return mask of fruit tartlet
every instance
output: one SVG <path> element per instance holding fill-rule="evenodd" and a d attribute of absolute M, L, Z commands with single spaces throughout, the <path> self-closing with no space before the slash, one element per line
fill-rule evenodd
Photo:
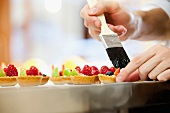
<path fill-rule="evenodd" d="M 11 64 L 10 64 L 6 67 L 7 66 L 3 63 L 1 63 L 0 74 L 0 86 L 15 86 L 17 83 L 16 77 L 18 76 L 18 72 L 15 66 Z"/>
<path fill-rule="evenodd" d="M 40 85 L 44 85 L 48 82 L 50 77 L 45 74 L 42 74 L 42 79 Z"/>
<path fill-rule="evenodd" d="M 56 85 L 63 84 L 63 81 L 62 83 L 61 79 L 58 67 L 53 68 L 55 67 L 53 65 L 52 70 L 52 77 L 50 77 L 50 81 L 54 84 Z"/>
<path fill-rule="evenodd" d="M 30 86 L 36 86 L 40 85 L 40 84 L 42 80 L 42 74 L 35 66 L 31 66 L 29 70 L 26 70 L 22 68 L 21 67 L 20 74 L 17 78 L 18 83 L 21 87 Z"/>
<path fill-rule="evenodd" d="M 52 77 L 50 79 L 55 85 L 60 84 L 72 84 L 72 80 L 71 79 L 72 76 L 76 76 L 80 73 L 76 72 L 78 71 L 74 69 L 74 70 L 69 69 L 64 67 L 64 65 L 62 65 L 62 70 L 60 71 L 59 72 L 58 68 L 54 68 L 53 72 L 52 73 Z"/>
<path fill-rule="evenodd" d="M 97 67 L 93 66 L 89 67 L 91 66 L 85 65 L 81 71 L 81 69 L 78 65 L 75 69 L 79 72 L 79 75 L 77 76 L 72 76 L 71 79 L 73 84 L 93 84 L 100 83 L 100 82 L 98 78 L 99 71 Z"/>
<path fill-rule="evenodd" d="M 63 76 L 61 76 L 61 81 L 64 83 L 68 84 L 72 84 L 71 76 L 72 77 L 79 75 L 80 74 L 76 71 L 78 70 L 73 69 L 75 70 L 67 69 L 66 67 L 63 71 Z"/>
<path fill-rule="evenodd" d="M 107 66 L 103 66 L 102 65 L 101 70 L 104 70 L 100 72 L 102 73 L 98 75 L 100 82 L 105 84 L 109 83 L 113 83 L 116 82 L 116 77 L 120 71 L 120 68 L 115 69 L 117 68 L 111 67 L 110 70 Z"/>

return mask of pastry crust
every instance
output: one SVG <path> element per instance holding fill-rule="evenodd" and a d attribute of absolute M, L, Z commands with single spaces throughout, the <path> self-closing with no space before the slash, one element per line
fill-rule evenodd
<path fill-rule="evenodd" d="M 42 79 L 40 85 L 45 85 L 48 81 L 50 77 L 48 76 L 44 76 L 46 77 L 42 77 Z"/>
<path fill-rule="evenodd" d="M 28 86 L 36 86 L 40 85 L 42 78 L 42 76 L 20 76 L 18 77 L 17 78 L 18 84 L 23 87 Z"/>
<path fill-rule="evenodd" d="M 65 84 L 65 83 L 68 84 L 72 84 L 72 82 L 71 77 L 63 76 L 61 76 L 61 82 Z"/>
<path fill-rule="evenodd" d="M 63 84 L 62 80 L 61 82 L 61 77 L 60 76 L 58 77 L 50 77 L 50 80 L 53 84 L 58 85 Z"/>
<path fill-rule="evenodd" d="M 98 75 L 98 76 L 101 83 L 112 83 L 116 82 L 116 76 L 115 75 L 109 76 L 101 74 Z"/>
<path fill-rule="evenodd" d="M 99 79 L 97 75 L 91 76 L 84 76 L 78 75 L 80 76 L 72 76 L 71 79 L 73 84 L 94 84 L 99 83 Z"/>
<path fill-rule="evenodd" d="M 16 77 L 0 77 L 0 86 L 15 86 L 17 83 Z"/>

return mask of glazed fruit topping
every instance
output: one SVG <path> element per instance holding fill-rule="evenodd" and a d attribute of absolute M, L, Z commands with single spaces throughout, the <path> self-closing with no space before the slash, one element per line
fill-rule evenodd
<path fill-rule="evenodd" d="M 26 71 L 24 68 L 21 68 L 20 71 L 20 76 L 27 76 Z"/>
<path fill-rule="evenodd" d="M 85 75 L 92 76 L 91 69 L 91 67 L 87 65 L 85 65 L 82 70 L 81 73 L 83 73 Z"/>
<path fill-rule="evenodd" d="M 116 69 L 115 67 L 110 67 L 110 71 L 112 71 L 114 73 Z"/>
<path fill-rule="evenodd" d="M 100 70 L 100 74 L 105 74 L 109 71 L 111 70 L 106 66 L 102 66 Z"/>
<path fill-rule="evenodd" d="M 60 75 L 59 70 L 58 72 L 58 67 L 57 67 L 55 68 L 54 68 L 52 73 L 52 77 L 59 77 Z"/>
<path fill-rule="evenodd" d="M 40 71 L 39 73 L 39 71 L 35 66 L 31 66 L 29 70 L 26 70 L 26 74 L 29 75 L 42 75 Z"/>
<path fill-rule="evenodd" d="M 114 67 L 110 67 L 110 68 L 106 66 L 102 66 L 100 69 L 100 70 L 95 66 L 84 65 L 83 69 L 81 71 L 81 69 L 78 65 L 75 69 L 77 72 L 78 70 L 78 72 L 88 76 L 91 76 L 101 74 L 105 74 L 110 76 L 116 74 L 117 76 L 120 71 L 120 68 L 118 68 L 118 69 Z"/>
<path fill-rule="evenodd" d="M 43 78 L 44 77 L 48 76 L 46 74 L 42 74 Z"/>
<path fill-rule="evenodd" d="M 113 75 L 113 72 L 112 71 L 108 71 L 107 73 L 106 71 L 106 75 L 111 76 Z"/>
<path fill-rule="evenodd" d="M 80 73 L 81 73 L 81 69 L 80 66 L 76 66 L 75 69 L 76 70 Z"/>
<path fill-rule="evenodd" d="M 6 75 L 3 69 L 0 69 L 0 77 L 5 77 Z"/>
<path fill-rule="evenodd" d="M 91 66 L 91 74 L 94 75 L 98 75 L 100 73 L 97 67 L 93 66 Z"/>
<path fill-rule="evenodd" d="M 120 73 L 120 68 L 117 68 L 114 73 L 115 77 L 116 76 Z"/>
<path fill-rule="evenodd" d="M 18 76 L 18 72 L 15 66 L 11 64 L 9 64 L 8 67 L 4 68 L 4 72 L 5 72 L 7 76 Z"/>

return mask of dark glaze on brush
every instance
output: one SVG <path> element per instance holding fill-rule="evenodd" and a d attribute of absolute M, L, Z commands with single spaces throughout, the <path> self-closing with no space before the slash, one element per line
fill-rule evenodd
<path fill-rule="evenodd" d="M 127 55 L 123 47 L 114 47 L 112 48 L 107 48 L 106 50 L 109 57 L 112 63 L 115 68 L 122 68 L 126 67 L 126 66 L 130 61 L 130 60 Z"/>

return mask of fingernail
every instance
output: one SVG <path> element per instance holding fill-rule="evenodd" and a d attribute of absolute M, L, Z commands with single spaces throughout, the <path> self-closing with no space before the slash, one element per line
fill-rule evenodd
<path fill-rule="evenodd" d="M 97 8 L 93 7 L 94 8 L 91 8 L 89 13 L 91 14 L 95 14 L 97 12 Z"/>
<path fill-rule="evenodd" d="M 122 77 L 120 75 L 116 77 L 116 82 L 122 82 Z"/>

